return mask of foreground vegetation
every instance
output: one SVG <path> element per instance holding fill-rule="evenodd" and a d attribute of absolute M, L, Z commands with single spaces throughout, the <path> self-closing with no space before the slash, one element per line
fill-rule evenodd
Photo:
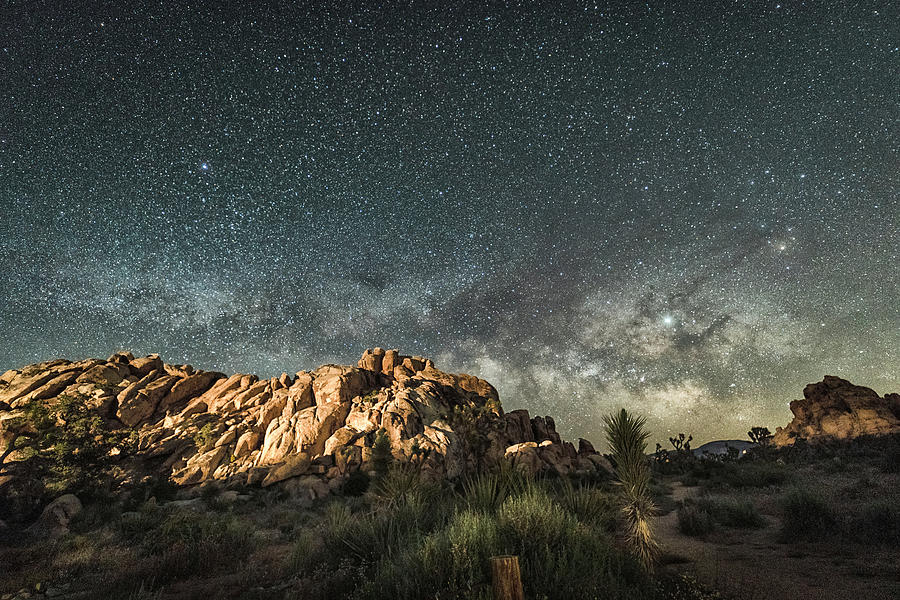
<path fill-rule="evenodd" d="M 15 528 L 0 532 L 0 593 L 42 589 L 64 598 L 119 598 L 128 599 L 247 598 L 251 599 L 382 598 L 411 599 L 490 598 L 489 557 L 504 554 L 518 555 L 527 599 L 573 598 L 721 599 L 684 575 L 684 561 L 657 546 L 656 514 L 669 512 L 678 536 L 700 542 L 728 534 L 728 544 L 752 536 L 790 547 L 823 546 L 825 554 L 840 546 L 845 554 L 860 546 L 894 549 L 900 545 L 899 439 L 865 440 L 855 444 L 775 451 L 764 446 L 748 455 L 699 458 L 681 448 L 649 462 L 644 455 L 645 434 L 641 420 L 621 412 L 607 420 L 616 478 L 533 478 L 509 468 L 454 483 L 427 481 L 414 466 L 391 464 L 389 451 L 377 451 L 372 474 L 357 473 L 331 500 L 312 506 L 280 489 L 223 490 L 208 485 L 197 499 L 176 500 L 173 487 L 151 481 L 126 493 L 92 498 L 64 536 L 54 540 L 39 532 Z M 730 590 L 735 597 L 750 597 L 745 589 Z M 676 488 L 690 494 L 671 497 Z M 888 576 L 876 566 L 876 577 Z"/>
<path fill-rule="evenodd" d="M 528 598 L 634 598 L 705 597 L 698 587 L 677 579 L 653 577 L 618 536 L 623 527 L 618 488 L 613 481 L 535 480 L 512 470 L 479 476 L 455 487 L 423 481 L 410 467 L 393 467 L 371 484 L 363 495 L 340 497 L 314 509 L 305 509 L 281 492 L 259 490 L 244 497 L 207 493 L 205 499 L 161 505 L 151 498 L 136 510 L 124 511 L 116 504 L 95 504 L 84 511 L 72 525 L 72 532 L 56 541 L 40 540 L 5 547 L 0 558 L 5 567 L 0 578 L 0 590 L 30 589 L 38 583 L 72 592 L 102 589 L 109 598 L 201 598 L 213 593 L 222 598 L 490 598 L 489 556 L 512 553 L 520 557 L 524 585 Z"/>

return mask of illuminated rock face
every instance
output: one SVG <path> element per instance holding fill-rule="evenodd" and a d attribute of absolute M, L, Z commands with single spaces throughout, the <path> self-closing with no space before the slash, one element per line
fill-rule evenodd
<path fill-rule="evenodd" d="M 886 394 L 883 398 L 870 388 L 853 385 L 848 381 L 832 376 L 826 376 L 822 382 L 807 385 L 804 390 L 804 399 L 792 401 L 789 406 L 795 418 L 785 427 L 777 429 L 773 441 L 778 446 L 793 445 L 799 438 L 812 443 L 829 440 L 848 440 L 862 436 L 900 433 L 900 394 Z"/>
<path fill-rule="evenodd" d="M 182 365 L 167 365 L 156 354 L 136 359 L 131 353 L 117 353 L 106 360 L 50 361 L 0 375 L 0 438 L 4 434 L 3 423 L 16 423 L 28 402 L 52 403 L 61 395 L 78 395 L 112 427 L 133 428 L 139 437 L 137 456 L 121 458 L 127 473 L 129 461 L 146 465 L 151 456 L 174 482 L 185 486 L 215 479 L 232 484 L 268 485 L 302 476 L 312 497 L 328 492 L 353 470 L 369 470 L 375 436 L 383 429 L 396 461 L 417 463 L 426 476 L 455 478 L 493 467 L 505 460 L 527 471 L 554 471 L 561 474 L 605 470 L 609 465 L 585 441 L 577 451 L 572 444 L 561 440 L 552 417 L 531 417 L 522 409 L 504 415 L 494 386 L 474 376 L 441 372 L 427 358 L 400 355 L 397 350 L 367 349 L 356 366 L 324 365 L 315 370 L 263 380 L 248 374 L 225 375 Z M 135 479 L 148 473 L 132 474 Z"/>

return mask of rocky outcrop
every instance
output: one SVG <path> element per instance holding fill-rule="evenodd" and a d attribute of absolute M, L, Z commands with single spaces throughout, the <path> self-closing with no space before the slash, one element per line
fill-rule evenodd
<path fill-rule="evenodd" d="M 804 390 L 804 399 L 792 401 L 789 406 L 795 418 L 784 428 L 777 428 L 772 442 L 778 446 L 792 445 L 799 439 L 814 443 L 829 440 L 848 440 L 862 436 L 873 436 L 900 433 L 900 394 L 887 394 L 882 398 L 872 389 L 854 385 L 848 381 L 832 376 L 826 376 L 822 382 L 807 385 Z"/>
<path fill-rule="evenodd" d="M 573 473 L 608 470 L 608 463 L 583 439 L 577 447 L 561 439 L 551 417 L 532 417 L 524 409 L 504 413 L 494 386 L 475 376 L 440 372 L 430 359 L 377 348 L 366 351 L 356 365 L 323 365 L 315 370 L 266 379 L 246 374 L 231 375 L 199 370 L 187 365 L 167 365 L 156 354 L 136 359 L 131 353 L 117 353 L 105 360 L 49 361 L 0 375 L 0 440 L 4 439 L 4 423 L 21 425 L 25 407 L 34 401 L 51 405 L 64 395 L 79 397 L 113 429 L 130 428 L 138 438 L 136 455 L 122 456 L 122 470 L 137 481 L 153 469 L 180 485 L 192 485 L 214 480 L 230 485 L 275 485 L 290 479 L 313 498 L 329 492 L 354 470 L 370 470 L 375 436 L 383 429 L 396 461 L 417 463 L 425 476 L 454 478 L 497 466 L 503 460 L 531 472 Z"/>

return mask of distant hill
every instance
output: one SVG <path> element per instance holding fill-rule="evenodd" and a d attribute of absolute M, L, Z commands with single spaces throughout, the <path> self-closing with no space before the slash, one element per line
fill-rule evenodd
<path fill-rule="evenodd" d="M 699 447 L 692 450 L 695 456 L 701 457 L 705 454 L 718 455 L 726 454 L 729 447 L 735 448 L 738 452 L 742 454 L 750 448 L 755 446 L 754 443 L 744 440 L 719 440 L 706 443 Z"/>

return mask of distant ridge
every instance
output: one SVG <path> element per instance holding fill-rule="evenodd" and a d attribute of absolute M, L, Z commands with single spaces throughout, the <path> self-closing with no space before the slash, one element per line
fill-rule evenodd
<path fill-rule="evenodd" d="M 718 440 L 708 442 L 692 450 L 695 456 L 701 457 L 705 454 L 714 455 L 723 455 L 728 453 L 728 447 L 736 449 L 740 454 L 753 447 L 757 444 L 744 440 Z"/>

